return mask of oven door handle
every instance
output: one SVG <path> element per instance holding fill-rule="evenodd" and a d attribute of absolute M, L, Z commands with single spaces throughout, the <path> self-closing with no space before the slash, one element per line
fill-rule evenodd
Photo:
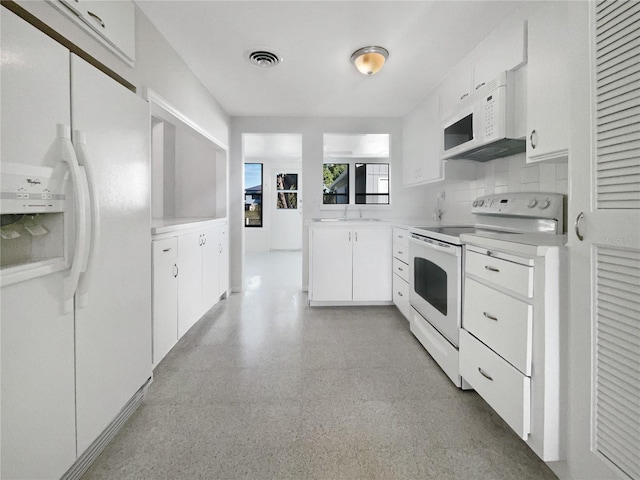
<path fill-rule="evenodd" d="M 461 246 L 450 245 L 436 240 L 430 239 L 413 234 L 410 235 L 409 241 L 417 245 L 435 250 L 454 256 L 461 256 L 462 248 Z"/>

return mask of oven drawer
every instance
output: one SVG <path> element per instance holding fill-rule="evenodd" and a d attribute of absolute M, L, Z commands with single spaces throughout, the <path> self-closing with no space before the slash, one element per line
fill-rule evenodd
<path fill-rule="evenodd" d="M 445 373 L 458 388 L 462 386 L 459 370 L 459 351 L 413 308 L 411 308 L 410 329 L 412 333 L 424 347 L 432 358 L 435 360 Z"/>
<path fill-rule="evenodd" d="M 469 278 L 465 283 L 464 304 L 463 327 L 526 375 L 531 375 L 532 327 L 533 306 L 525 302 L 516 299 Z"/>
<path fill-rule="evenodd" d="M 404 316 L 408 319 L 410 318 L 409 289 L 409 283 L 394 273 L 393 278 L 393 302 Z"/>
<path fill-rule="evenodd" d="M 407 264 L 401 261 L 396 258 L 393 258 L 393 272 L 401 278 L 407 282 L 409 282 L 409 268 Z"/>
<path fill-rule="evenodd" d="M 496 258 L 467 250 L 465 268 L 466 273 L 470 274 L 493 283 L 499 286 L 514 291 L 515 293 L 531 298 L 533 295 L 533 273 L 534 267 L 523 265 L 509 261 Z"/>
<path fill-rule="evenodd" d="M 522 439 L 527 440 L 530 429 L 531 403 L 530 386 L 530 378 L 524 375 L 463 329 L 460 334 L 460 374 L 476 391 L 514 430 Z"/>
<path fill-rule="evenodd" d="M 408 243 L 409 233 L 407 229 L 397 228 L 399 227 L 394 227 L 393 230 L 393 242 L 397 243 L 404 246 L 408 246 Z"/>
<path fill-rule="evenodd" d="M 393 242 L 393 257 L 398 259 L 407 264 L 409 263 L 409 259 L 408 244 L 404 245 L 397 242 Z"/>

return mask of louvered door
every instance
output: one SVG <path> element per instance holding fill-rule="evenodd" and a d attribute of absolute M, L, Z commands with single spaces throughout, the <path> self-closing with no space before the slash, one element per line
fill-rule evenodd
<path fill-rule="evenodd" d="M 640 479 L 640 1 L 571 2 L 572 60 L 572 125 L 570 169 L 569 237 L 571 277 L 569 366 L 570 370 L 569 398 L 570 426 L 569 465 L 573 478 L 595 479 L 622 478 Z"/>

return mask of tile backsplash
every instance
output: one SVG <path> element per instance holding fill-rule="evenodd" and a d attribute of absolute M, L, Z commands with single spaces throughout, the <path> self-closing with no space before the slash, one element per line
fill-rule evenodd
<path fill-rule="evenodd" d="M 483 195 L 516 192 L 544 192 L 568 194 L 568 163 L 550 163 L 526 164 L 526 157 L 523 153 L 514 156 L 493 160 L 482 163 L 466 161 L 448 161 L 445 166 L 445 182 L 431 186 L 438 192 L 445 191 L 445 198 L 440 203 L 440 209 L 443 213 L 442 220 L 448 223 L 455 222 L 465 223 L 474 221 L 473 216 L 470 212 L 471 204 L 475 198 Z"/>

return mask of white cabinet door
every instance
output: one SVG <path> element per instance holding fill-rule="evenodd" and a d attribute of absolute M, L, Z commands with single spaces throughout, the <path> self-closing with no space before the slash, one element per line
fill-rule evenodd
<path fill-rule="evenodd" d="M 403 119 L 403 185 L 408 186 L 443 180 L 443 167 L 441 159 L 442 140 L 439 110 L 439 98 L 437 94 L 432 94 Z"/>
<path fill-rule="evenodd" d="M 352 301 L 352 252 L 353 234 L 351 228 L 331 227 L 325 228 L 312 228 L 311 233 L 312 248 L 311 253 L 311 283 L 310 300 L 317 301 Z"/>
<path fill-rule="evenodd" d="M 59 0 L 60 3 L 53 3 L 54 6 L 63 5 L 59 9 L 90 32 L 132 65 L 135 58 L 135 7 L 132 1 L 126 0 L 113 1 L 97 0 Z"/>
<path fill-rule="evenodd" d="M 524 64 L 527 60 L 526 43 L 526 26 L 524 21 L 510 21 L 502 24 L 486 38 L 473 54 L 474 69 L 473 74 L 473 88 L 472 93 L 498 77 L 501 72 L 512 70 Z"/>
<path fill-rule="evenodd" d="M 568 155 L 569 115 L 570 105 L 568 83 L 569 72 L 567 66 L 569 62 L 568 45 L 568 27 L 567 2 L 545 2 L 535 14 L 530 17 L 528 27 L 529 40 L 528 45 L 527 132 L 527 162 L 535 162 L 545 160 L 564 160 Z"/>
<path fill-rule="evenodd" d="M 153 363 L 155 367 L 176 343 L 178 339 L 177 309 L 178 301 L 178 290 L 177 241 L 176 237 L 152 242 L 153 266 L 153 274 L 152 291 L 153 299 L 152 303 L 153 327 Z"/>
<path fill-rule="evenodd" d="M 471 61 L 465 59 L 447 75 L 438 90 L 440 101 L 440 114 L 443 121 L 447 121 L 449 117 L 453 114 L 461 102 L 467 100 L 473 91 L 473 65 Z"/>
<path fill-rule="evenodd" d="M 202 248 L 200 244 L 202 240 L 202 233 L 193 233 L 189 234 L 178 236 L 178 266 L 179 270 L 178 277 L 178 337 L 181 338 L 198 320 L 202 314 Z"/>
<path fill-rule="evenodd" d="M 202 291 L 200 317 L 205 314 L 208 310 L 218 302 L 220 295 L 219 267 L 220 259 L 218 235 L 218 227 L 213 227 L 204 230 L 201 237 L 202 265 Z"/>
<path fill-rule="evenodd" d="M 392 301 L 392 227 L 377 228 L 359 228 L 353 230 L 353 301 Z"/>
<path fill-rule="evenodd" d="M 219 263 L 219 295 L 227 294 L 229 287 L 229 249 L 228 228 L 226 224 L 218 227 L 218 245 L 220 258 Z"/>

